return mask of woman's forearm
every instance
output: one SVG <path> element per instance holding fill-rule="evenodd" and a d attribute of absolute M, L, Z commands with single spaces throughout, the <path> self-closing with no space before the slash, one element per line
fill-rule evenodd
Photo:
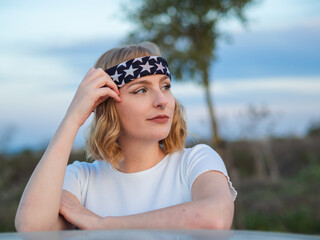
<path fill-rule="evenodd" d="M 209 199 L 199 201 L 184 203 L 170 207 L 139 214 L 119 217 L 107 217 L 102 219 L 97 227 L 99 229 L 176 229 L 230 229 L 233 217 L 233 204 L 221 204 L 214 206 L 215 204 Z"/>
<path fill-rule="evenodd" d="M 61 225 L 61 219 L 59 219 L 59 210 L 63 183 L 66 167 L 73 144 L 74 140 L 79 129 L 79 126 L 66 118 L 64 118 L 49 144 L 45 152 L 34 171 L 23 193 L 17 212 L 15 221 L 16 229 L 19 231 L 37 231 L 54 229 Z"/>

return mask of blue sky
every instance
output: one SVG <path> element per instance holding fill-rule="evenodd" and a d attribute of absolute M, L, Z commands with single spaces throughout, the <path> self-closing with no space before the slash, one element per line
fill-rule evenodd
<path fill-rule="evenodd" d="M 64 115 L 76 89 L 83 76 L 102 53 L 112 47 L 118 46 L 132 27 L 121 9 L 121 4 L 133 4 L 129 1 L 78 1 L 72 0 L 66 1 L 14 0 L 0 2 L 0 137 L 1 149 L 19 149 L 25 147 L 43 146 L 47 144 Z M 218 26 L 225 35 L 218 41 L 217 58 L 213 65 L 211 76 L 213 83 L 213 96 L 223 137 L 231 139 L 243 136 L 274 134 L 275 135 L 302 135 L 312 120 L 320 122 L 320 1 L 314 0 L 305 1 L 299 0 L 260 0 L 247 9 L 248 23 L 246 27 L 233 20 L 225 20 Z M 197 135 L 207 137 L 209 125 L 202 89 L 198 86 L 190 83 L 173 83 L 173 91 L 186 108 L 189 130 Z M 249 105 L 269 108 L 271 117 L 260 123 L 256 132 L 248 134 L 248 120 L 246 112 Z M 84 145 L 83 135 L 87 122 L 80 130 L 75 143 L 76 147 Z M 9 128 L 14 130 L 10 139 L 5 137 Z M 228 36 L 232 39 L 231 43 L 225 40 Z"/>

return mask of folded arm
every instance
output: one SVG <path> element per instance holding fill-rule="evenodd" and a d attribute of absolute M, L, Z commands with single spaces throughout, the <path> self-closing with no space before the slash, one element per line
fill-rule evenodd
<path fill-rule="evenodd" d="M 141 228 L 146 229 L 230 229 L 233 218 L 234 206 L 232 196 L 228 184 L 224 175 L 218 172 L 210 171 L 202 174 L 196 179 L 192 187 L 192 201 L 185 203 L 173 206 L 144 213 L 119 217 L 107 217 L 103 218 L 93 213 L 75 202 L 69 201 L 62 204 L 60 211 L 65 217 L 69 221 L 81 229 L 137 229 Z M 68 192 L 71 201 L 73 195 Z"/>

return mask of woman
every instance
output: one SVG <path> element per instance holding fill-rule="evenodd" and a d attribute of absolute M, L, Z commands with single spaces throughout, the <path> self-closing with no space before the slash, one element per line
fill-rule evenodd
<path fill-rule="evenodd" d="M 192 148 L 184 149 L 184 141 L 186 134 L 186 129 L 180 106 L 170 91 L 171 77 L 167 63 L 161 56 L 158 47 L 152 43 L 145 42 L 138 45 L 133 45 L 112 49 L 101 56 L 94 68 L 90 69 L 79 86 L 66 114 L 33 173 L 22 196 L 15 220 L 17 231 L 39 231 L 69 229 L 75 227 L 82 229 L 160 228 L 191 228 L 230 229 L 232 222 L 236 193 L 229 179 L 223 162 L 216 152 L 206 145 L 198 145 Z M 87 138 L 86 149 L 89 157 L 97 160 L 92 163 L 76 162 L 66 167 L 76 133 L 94 110 L 94 118 Z"/>

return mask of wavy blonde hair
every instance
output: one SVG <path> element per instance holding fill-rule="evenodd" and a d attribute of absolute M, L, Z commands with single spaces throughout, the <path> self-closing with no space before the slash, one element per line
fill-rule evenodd
<path fill-rule="evenodd" d="M 120 147 L 117 141 L 121 130 L 119 118 L 116 109 L 114 99 L 110 98 L 98 106 L 97 106 L 94 113 L 94 118 L 88 130 L 86 138 L 86 147 L 87 159 L 103 159 L 108 162 L 114 167 L 119 166 L 119 162 L 124 158 Z M 154 43 L 148 42 L 144 42 L 139 44 L 126 46 L 112 49 L 103 54 L 97 61 L 94 68 L 101 68 L 105 70 L 120 63 L 134 58 L 154 55 L 161 56 L 159 48 Z M 160 146 L 166 154 L 174 152 L 183 149 L 187 131 L 186 130 L 186 124 L 184 118 L 184 110 L 182 105 L 175 99 L 175 106 L 171 129 L 168 136 L 159 142 Z"/>

